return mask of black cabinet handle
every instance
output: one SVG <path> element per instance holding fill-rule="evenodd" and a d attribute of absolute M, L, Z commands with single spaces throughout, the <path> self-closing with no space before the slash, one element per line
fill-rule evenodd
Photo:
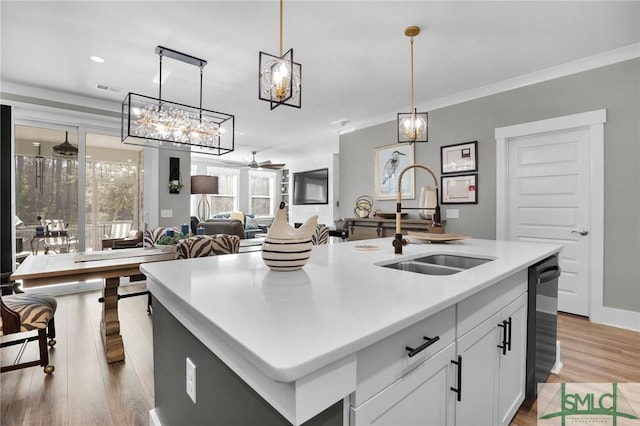
<path fill-rule="evenodd" d="M 507 324 L 508 324 L 507 320 L 502 320 L 502 324 L 498 324 L 499 327 L 503 328 L 502 344 L 501 345 L 497 345 L 498 348 L 502 349 L 502 354 L 506 356 L 507 348 Z"/>
<path fill-rule="evenodd" d="M 423 339 L 427 341 L 420 346 L 416 348 L 415 349 L 408 346 L 405 347 L 406 350 L 409 351 L 408 356 L 412 357 L 416 355 L 439 340 L 439 336 L 437 336 L 431 339 L 423 335 Z"/>
<path fill-rule="evenodd" d="M 457 401 L 459 402 L 461 401 L 462 381 L 462 356 L 458 354 L 458 358 L 457 361 L 451 359 L 451 363 L 458 366 L 457 388 L 451 387 L 450 386 L 450 390 L 457 393 Z"/>
<path fill-rule="evenodd" d="M 511 351 L 512 333 L 512 317 L 509 317 L 508 320 L 507 324 L 508 328 L 508 336 L 506 344 L 508 352 L 509 351 Z"/>

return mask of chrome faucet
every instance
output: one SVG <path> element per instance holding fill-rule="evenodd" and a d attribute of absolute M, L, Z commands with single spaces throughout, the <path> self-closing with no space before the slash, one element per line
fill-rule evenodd
<path fill-rule="evenodd" d="M 401 172 L 398 179 L 397 204 L 396 211 L 396 227 L 393 245 L 395 249 L 394 254 L 402 254 L 402 247 L 405 243 L 402 237 L 401 228 L 401 219 L 402 207 L 401 203 L 402 195 L 402 188 L 401 184 L 404 173 L 413 168 L 420 168 L 426 170 L 433 178 L 435 183 L 436 197 L 436 205 L 434 213 L 432 217 L 433 221 L 431 226 L 436 227 L 441 227 L 441 219 L 438 190 L 438 181 L 434 172 L 426 166 L 415 164 L 406 167 Z"/>

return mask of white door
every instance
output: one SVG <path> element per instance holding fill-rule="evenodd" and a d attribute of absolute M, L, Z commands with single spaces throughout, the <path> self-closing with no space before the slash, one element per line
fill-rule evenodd
<path fill-rule="evenodd" d="M 525 136 L 511 139 L 509 145 L 508 240 L 545 242 L 561 244 L 563 249 L 560 255 L 561 276 L 559 282 L 558 310 L 585 316 L 589 316 L 589 273 L 590 183 L 589 127 L 571 130 Z"/>
<path fill-rule="evenodd" d="M 560 256 L 561 277 L 558 286 L 558 310 L 589 316 L 589 233 L 590 226 L 589 207 L 590 203 L 589 160 L 589 128 L 582 128 L 513 138 L 509 143 L 509 175 L 508 240 L 547 242 L 564 246 Z"/>

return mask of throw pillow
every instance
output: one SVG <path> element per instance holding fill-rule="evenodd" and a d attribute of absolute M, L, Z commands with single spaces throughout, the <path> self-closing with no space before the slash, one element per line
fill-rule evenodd
<path fill-rule="evenodd" d="M 247 217 L 246 222 L 246 229 L 259 229 L 260 227 L 258 219 L 254 217 Z"/>
<path fill-rule="evenodd" d="M 241 212 L 237 211 L 233 211 L 231 212 L 230 213 L 230 218 L 233 219 L 237 219 L 244 223 L 244 214 Z"/>

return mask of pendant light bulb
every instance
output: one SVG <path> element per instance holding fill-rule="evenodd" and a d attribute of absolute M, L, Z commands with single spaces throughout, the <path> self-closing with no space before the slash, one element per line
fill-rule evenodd
<path fill-rule="evenodd" d="M 421 139 L 426 132 L 427 128 L 427 124 L 425 119 L 421 116 L 417 114 L 414 109 L 414 112 L 400 120 L 399 129 L 403 137 L 410 141 L 414 142 L 417 140 Z"/>

